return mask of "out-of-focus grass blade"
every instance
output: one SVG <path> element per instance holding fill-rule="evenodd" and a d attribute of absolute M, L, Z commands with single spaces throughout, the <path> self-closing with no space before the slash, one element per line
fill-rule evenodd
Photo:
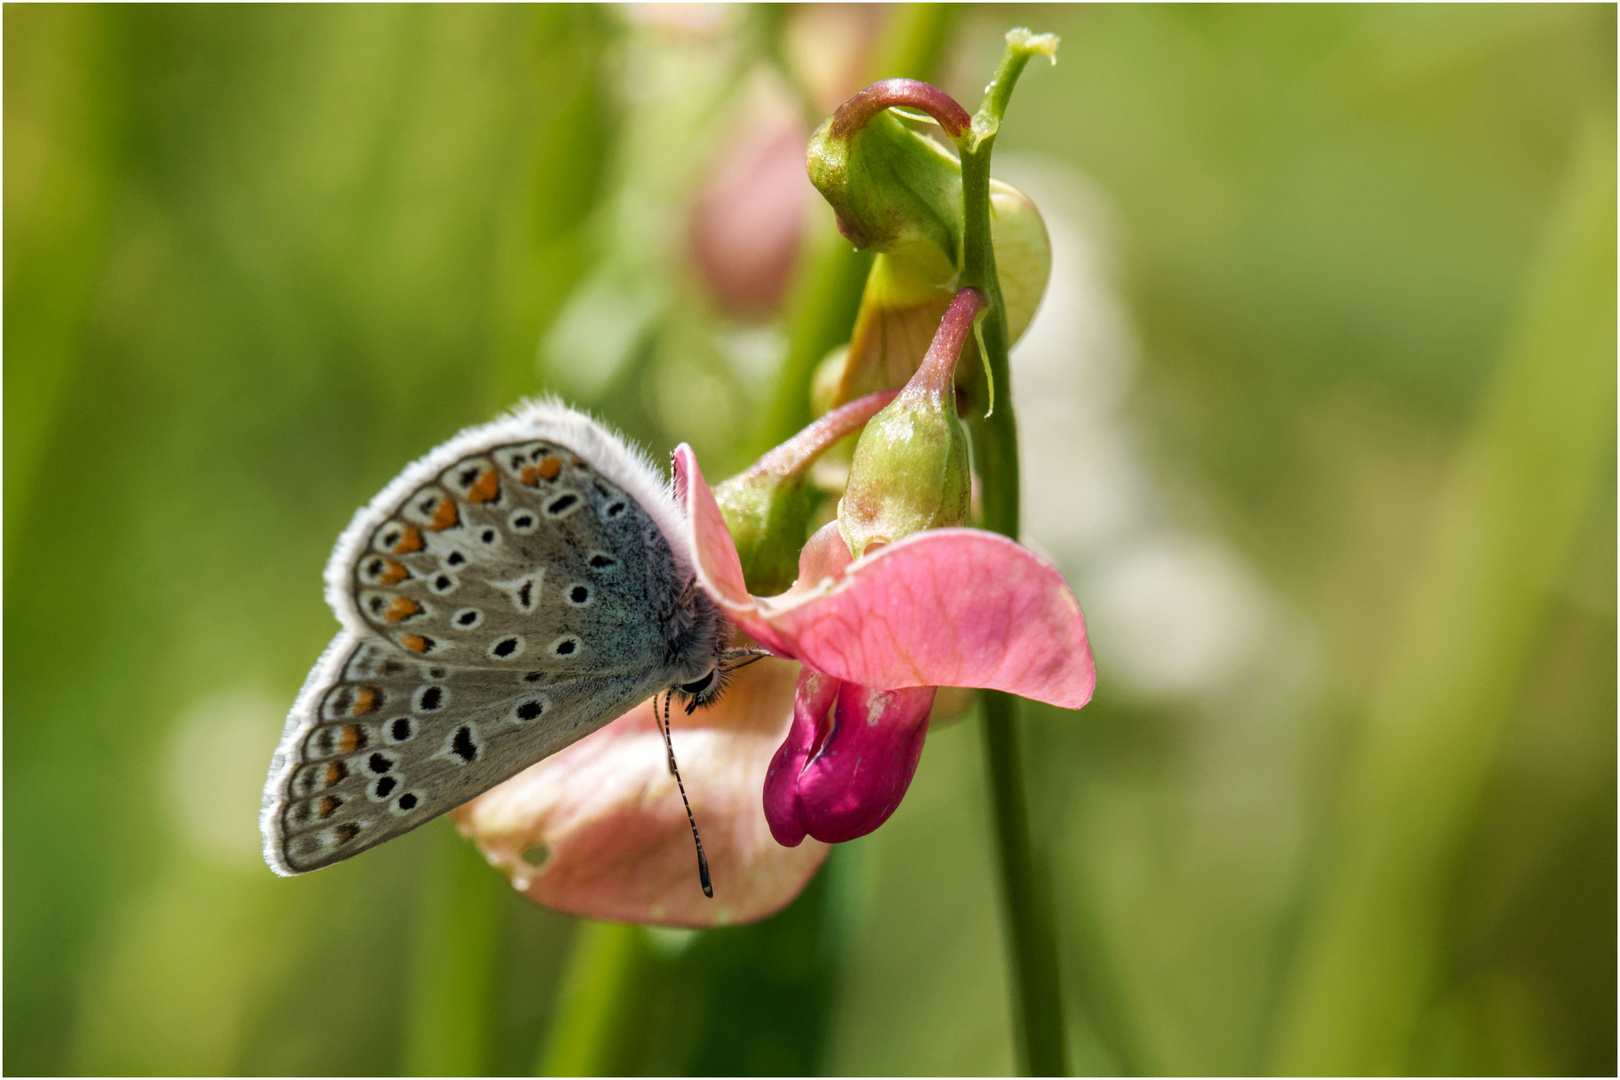
<path fill-rule="evenodd" d="M 1346 774 L 1337 845 L 1303 938 L 1272 1064 L 1284 1074 L 1403 1073 L 1429 995 L 1442 935 L 1446 892 L 1539 628 L 1545 606 L 1595 482 L 1615 419 L 1616 153 L 1612 119 L 1590 124 L 1578 141 L 1566 190 L 1527 288 L 1519 321 L 1437 508 L 1430 548 L 1422 555 L 1404 611 L 1393 613 L 1387 662 Z"/>
<path fill-rule="evenodd" d="M 621 1015 L 630 999 L 645 951 L 641 928 L 635 925 L 581 921 L 568 965 L 563 975 L 561 997 L 554 1011 L 551 1029 L 542 1047 L 536 1074 L 543 1076 L 595 1076 L 615 1073 L 621 1023 L 629 1018 Z"/>
<path fill-rule="evenodd" d="M 412 975 L 410 1022 L 405 1044 L 404 1073 L 416 1076 L 475 1075 L 487 1072 L 495 988 L 491 973 L 500 940 L 497 901 L 506 881 L 482 860 L 475 848 L 457 836 L 447 820 L 430 826 L 436 833 L 433 865 L 425 868 L 413 938 L 415 956 Z"/>
<path fill-rule="evenodd" d="M 71 371 L 80 354 L 80 333 L 102 253 L 108 201 L 117 162 L 116 108 L 108 104 L 106 18 L 94 8 L 47 6 L 6 11 L 5 250 L 4 254 L 5 500 L 9 555 L 18 552 L 17 537 L 41 453 Z"/>

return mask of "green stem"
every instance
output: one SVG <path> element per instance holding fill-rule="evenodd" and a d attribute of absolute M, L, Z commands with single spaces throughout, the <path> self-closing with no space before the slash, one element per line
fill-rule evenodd
<path fill-rule="evenodd" d="M 1062 1075 L 1067 1069 L 1055 920 L 1048 883 L 1039 870 L 1030 831 L 1023 777 L 1018 698 L 999 692 L 985 693 L 984 736 L 1001 876 L 1001 891 L 1008 927 L 1021 1070 L 1034 1075 Z M 971 419 L 982 490 L 983 520 L 987 528 L 1017 540 L 1020 531 L 1019 468 L 1016 419 L 1011 397 L 1008 331 L 991 240 L 990 165 L 995 138 L 1014 85 L 1033 54 L 1053 55 L 1057 39 L 1017 30 L 1008 33 L 1006 52 L 970 130 L 955 141 L 961 153 L 964 219 L 962 286 L 980 289 L 989 302 L 979 325 L 980 346 L 986 365 L 988 414 Z"/>

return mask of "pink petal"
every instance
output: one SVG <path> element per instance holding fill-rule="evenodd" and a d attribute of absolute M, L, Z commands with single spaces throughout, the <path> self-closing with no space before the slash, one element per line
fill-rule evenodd
<path fill-rule="evenodd" d="M 853 563 L 834 582 L 766 610 L 771 633 L 787 650 L 810 666 L 844 680 L 884 689 L 919 686 L 961 686 L 997 689 L 1068 708 L 1078 708 L 1089 702 L 1095 683 L 1094 663 L 1079 605 L 1057 569 L 1008 538 L 974 529 L 937 529 L 913 535 Z"/>
<path fill-rule="evenodd" d="M 763 646 L 785 656 L 793 655 L 759 613 L 752 597 L 748 594 L 739 556 L 721 511 L 689 445 L 681 443 L 672 454 L 676 498 L 685 506 L 689 533 L 687 539 L 699 583 L 734 622 Z"/>
<path fill-rule="evenodd" d="M 844 842 L 868 834 L 885 822 L 902 800 L 921 758 L 934 687 L 882 690 L 846 683 L 807 669 L 800 675 L 793 728 L 772 762 L 765 784 L 765 811 L 774 837 L 783 845 L 798 845 L 807 834 L 827 843 Z"/>
<path fill-rule="evenodd" d="M 675 750 L 711 866 L 715 896 L 708 900 L 701 891 L 690 828 L 648 702 L 455 811 L 457 824 L 528 898 L 567 912 L 601 919 L 699 927 L 750 921 L 777 911 L 800 892 L 827 854 L 825 845 L 813 842 L 791 850 L 775 844 L 758 799 L 773 752 L 787 731 L 797 665 L 767 659 L 742 670 L 719 702 L 688 717 L 679 706 L 671 712 Z M 524 852 L 548 851 L 539 868 L 523 860 Z"/>
<path fill-rule="evenodd" d="M 837 522 L 833 520 L 813 533 L 800 553 L 798 579 L 786 595 L 763 602 L 767 604 L 791 602 L 795 597 L 817 593 L 840 580 L 853 560 L 848 547 L 841 534 Z"/>

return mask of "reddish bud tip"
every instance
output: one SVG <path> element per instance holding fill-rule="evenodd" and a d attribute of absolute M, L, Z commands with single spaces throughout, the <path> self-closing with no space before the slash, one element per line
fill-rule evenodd
<path fill-rule="evenodd" d="M 863 127 L 875 114 L 892 107 L 903 107 L 922 112 L 936 120 L 947 135 L 954 139 L 966 133 L 971 126 L 971 118 L 964 108 L 946 93 L 928 83 L 913 79 L 893 78 L 872 84 L 851 97 L 833 115 L 831 133 L 834 137 L 844 138 Z"/>

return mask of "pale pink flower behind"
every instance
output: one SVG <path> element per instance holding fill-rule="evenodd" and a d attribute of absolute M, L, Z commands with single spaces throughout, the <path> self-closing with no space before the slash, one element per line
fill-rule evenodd
<path fill-rule="evenodd" d="M 715 896 L 708 900 L 700 890 L 692 834 L 648 702 L 456 810 L 457 827 L 530 899 L 565 912 L 609 920 L 697 927 L 752 921 L 773 913 L 796 897 L 827 855 L 827 847 L 815 841 L 789 850 L 773 840 L 759 800 L 768 763 L 789 727 L 797 665 L 768 658 L 737 672 L 726 694 L 711 707 L 686 715 L 678 700 L 671 712 L 672 737 L 711 867 Z"/>

